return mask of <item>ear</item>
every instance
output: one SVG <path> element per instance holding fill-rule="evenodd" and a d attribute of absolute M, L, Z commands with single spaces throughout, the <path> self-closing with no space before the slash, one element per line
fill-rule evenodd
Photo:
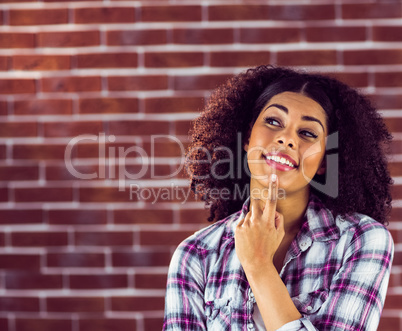
<path fill-rule="evenodd" d="M 251 133 L 252 128 L 250 127 L 246 134 L 246 136 L 244 140 L 243 141 L 243 148 L 245 152 L 248 152 L 249 145 L 249 141 Z"/>
<path fill-rule="evenodd" d="M 318 175 L 322 175 L 325 174 L 326 170 L 326 158 L 324 155 L 324 157 L 319 168 L 317 172 Z"/>

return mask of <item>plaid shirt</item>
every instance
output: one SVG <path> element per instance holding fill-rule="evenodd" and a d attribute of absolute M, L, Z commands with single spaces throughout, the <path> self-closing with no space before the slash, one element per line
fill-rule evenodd
<path fill-rule="evenodd" d="M 289 247 L 280 275 L 295 305 L 303 317 L 284 325 L 278 330 L 376 330 L 378 325 L 385 298 L 393 255 L 393 243 L 391 235 L 384 226 L 367 216 L 359 214 L 334 218 L 330 211 L 316 198 L 312 196 L 307 209 L 304 222 L 298 234 Z M 182 242 L 173 255 L 169 270 L 165 306 L 164 330 L 255 330 L 253 314 L 255 300 L 234 248 L 234 231 L 239 220 L 245 217 L 248 210 L 248 199 L 244 204 L 242 210 L 197 232 Z"/>

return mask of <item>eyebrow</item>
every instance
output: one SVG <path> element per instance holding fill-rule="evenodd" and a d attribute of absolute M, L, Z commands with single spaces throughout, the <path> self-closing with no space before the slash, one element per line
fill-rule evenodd
<path fill-rule="evenodd" d="M 320 120 L 314 117 L 310 116 L 302 116 L 302 120 L 309 121 L 313 121 L 319 123 L 323 129 L 324 133 L 325 131 L 324 127 Z M 266 109 L 273 107 L 277 108 L 283 111 L 287 114 L 289 113 L 288 108 L 282 105 L 278 104 L 270 104 Z"/>

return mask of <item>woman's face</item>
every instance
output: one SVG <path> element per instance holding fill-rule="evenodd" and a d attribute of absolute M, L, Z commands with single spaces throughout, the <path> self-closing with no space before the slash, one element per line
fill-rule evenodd
<path fill-rule="evenodd" d="M 326 113 L 320 105 L 310 98 L 298 93 L 290 92 L 284 92 L 274 96 L 263 108 L 252 128 L 248 143 L 243 147 L 247 152 L 248 163 L 251 174 L 251 188 L 267 188 L 270 176 L 273 172 L 279 176 L 279 187 L 285 190 L 286 195 L 294 193 L 309 192 L 308 184 L 316 173 L 323 174 L 325 170 L 324 160 L 325 150 L 325 138 L 328 134 L 326 120 Z"/>

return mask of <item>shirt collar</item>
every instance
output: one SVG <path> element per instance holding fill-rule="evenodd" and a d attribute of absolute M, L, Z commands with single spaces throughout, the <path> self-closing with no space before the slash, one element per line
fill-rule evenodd
<path fill-rule="evenodd" d="M 310 198 L 304 218 L 305 219 L 297 237 L 301 239 L 304 238 L 311 238 L 310 241 L 320 241 L 322 242 L 339 239 L 340 233 L 333 215 L 325 206 L 319 198 L 312 194 Z M 249 206 L 250 196 L 244 203 L 240 212 L 236 212 L 236 217 L 231 220 L 228 225 L 231 229 L 232 236 L 234 236 L 235 229 L 239 221 L 245 217 L 249 210 Z"/>

